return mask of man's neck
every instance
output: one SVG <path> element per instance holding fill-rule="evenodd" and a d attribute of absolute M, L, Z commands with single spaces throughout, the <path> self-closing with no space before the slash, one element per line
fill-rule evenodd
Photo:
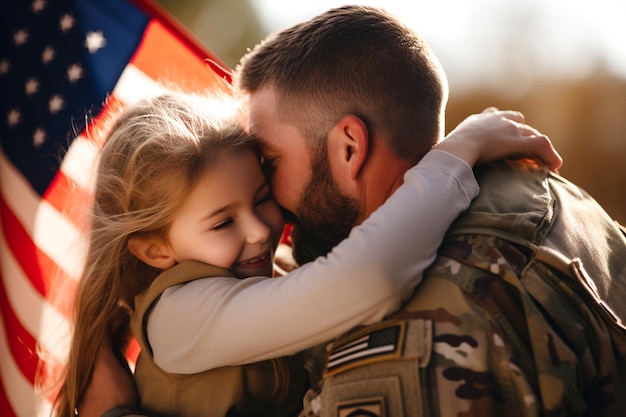
<path fill-rule="evenodd" d="M 363 179 L 361 185 L 361 197 L 362 217 L 359 222 L 363 221 L 368 217 L 389 198 L 404 181 L 404 174 L 415 164 L 407 160 L 399 158 L 390 152 L 386 146 L 379 145 L 375 152 L 371 153 L 365 168 Z"/>

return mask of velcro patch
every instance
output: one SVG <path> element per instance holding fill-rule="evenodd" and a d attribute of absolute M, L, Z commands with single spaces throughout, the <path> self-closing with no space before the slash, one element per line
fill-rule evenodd
<path fill-rule="evenodd" d="M 340 339 L 334 344 L 328 357 L 324 373 L 324 377 L 331 376 L 359 366 L 371 363 L 393 359 L 400 357 L 405 335 L 405 331 L 406 323 L 402 321 L 398 322 L 385 322 L 371 326 L 352 334 L 344 339 Z"/>
<path fill-rule="evenodd" d="M 383 396 L 371 398 L 353 400 L 337 404 L 336 409 L 336 417 L 385 417 L 385 405 Z"/>

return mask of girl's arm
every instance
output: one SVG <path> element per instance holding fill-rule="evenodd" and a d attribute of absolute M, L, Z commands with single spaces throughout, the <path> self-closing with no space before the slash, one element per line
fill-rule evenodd
<path fill-rule="evenodd" d="M 434 258 L 447 228 L 477 194 L 478 188 L 467 161 L 473 164 L 487 154 L 487 159 L 526 153 L 530 146 L 532 156 L 549 155 L 543 142 L 512 131 L 509 117 L 495 119 L 492 114 L 486 114 L 472 120 L 468 119 L 448 139 L 438 146 L 446 151 L 435 150 L 426 155 L 420 163 L 406 173 L 404 184 L 376 211 L 329 254 L 278 279 L 263 277 L 240 279 L 224 277 L 201 279 L 166 290 L 153 310 L 148 321 L 148 335 L 156 363 L 166 371 L 178 373 L 194 373 L 222 366 L 249 363 L 295 353 L 333 338 L 358 325 L 374 323 L 398 308 L 403 299 L 409 296 Z"/>

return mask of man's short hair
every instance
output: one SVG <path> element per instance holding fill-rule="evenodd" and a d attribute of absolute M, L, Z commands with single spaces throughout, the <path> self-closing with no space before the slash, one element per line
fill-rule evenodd
<path fill-rule="evenodd" d="M 237 69 L 236 88 L 245 93 L 251 93 L 268 86 L 274 87 L 279 99 L 279 110 L 282 117 L 299 127 L 309 141 L 325 142 L 328 133 L 344 114 L 353 114 L 362 118 L 371 134 L 384 136 L 388 141 L 387 145 L 396 156 L 417 161 L 440 139 L 443 129 L 443 114 L 447 99 L 447 81 L 434 54 L 420 36 L 391 15 L 380 9 L 366 6 L 347 6 L 333 9 L 292 27 L 270 35 L 241 61 Z"/>

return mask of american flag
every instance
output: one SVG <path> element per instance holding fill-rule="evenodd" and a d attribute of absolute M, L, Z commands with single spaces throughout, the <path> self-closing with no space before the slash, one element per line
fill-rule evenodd
<path fill-rule="evenodd" d="M 325 375 L 332 375 L 357 366 L 363 363 L 372 363 L 378 361 L 391 359 L 400 357 L 403 347 L 405 331 L 405 322 L 391 322 L 364 328 L 366 329 L 354 333 L 346 338 L 339 341 L 332 347 L 328 357 L 325 371 Z"/>
<path fill-rule="evenodd" d="M 224 65 L 161 9 L 149 1 L 97 0 L 3 0 L 0 10 L 0 271 L 0 417 L 50 416 L 52 392 L 38 388 L 38 382 L 54 380 L 67 355 L 72 297 L 83 268 L 85 250 L 84 237 L 93 189 L 93 165 L 102 141 L 100 135 L 110 109 L 123 107 L 145 97 L 159 93 L 169 81 L 188 91 L 225 88 L 229 80 Z"/>

